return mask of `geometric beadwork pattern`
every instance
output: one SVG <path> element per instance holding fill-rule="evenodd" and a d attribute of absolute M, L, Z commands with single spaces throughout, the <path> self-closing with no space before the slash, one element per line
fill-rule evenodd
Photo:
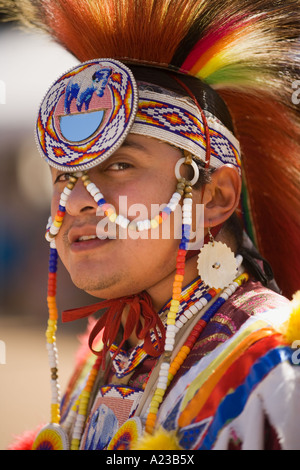
<path fill-rule="evenodd" d="M 122 143 L 129 132 L 137 112 L 138 100 L 137 86 L 131 71 L 123 64 L 117 61 L 109 59 L 103 59 L 86 62 L 73 68 L 58 79 L 48 91 L 39 109 L 36 132 L 38 144 L 43 156 L 50 165 L 60 170 L 72 171 L 85 170 L 99 164 L 111 155 Z"/>
<path fill-rule="evenodd" d="M 204 126 L 201 114 L 196 106 L 184 99 L 144 90 L 139 92 L 139 105 L 137 115 L 131 132 L 144 135 L 148 135 L 173 144 L 181 148 L 189 151 L 196 157 L 205 162 L 206 158 L 206 142 Z M 222 123 L 209 113 L 206 113 L 206 118 L 210 133 L 211 156 L 210 161 L 210 165 L 216 168 L 224 164 L 229 163 L 239 168 L 241 167 L 240 149 L 239 142 L 229 130 L 222 125 Z"/>

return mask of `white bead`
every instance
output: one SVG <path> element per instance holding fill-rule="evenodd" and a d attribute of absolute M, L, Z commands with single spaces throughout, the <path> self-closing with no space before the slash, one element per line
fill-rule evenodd
<path fill-rule="evenodd" d="M 68 199 L 68 195 L 67 195 L 63 192 L 60 197 L 60 201 L 65 201 L 65 203 Z"/>
<path fill-rule="evenodd" d="M 183 207 L 183 212 L 191 213 L 192 211 L 192 207 L 191 203 L 190 205 L 185 204 Z"/>
<path fill-rule="evenodd" d="M 191 206 L 192 204 L 192 199 L 190 198 L 184 198 L 183 203 L 184 206 Z"/>
<path fill-rule="evenodd" d="M 159 372 L 159 376 L 160 378 L 163 377 L 167 377 L 168 375 L 168 370 L 160 370 Z"/>
<path fill-rule="evenodd" d="M 130 222 L 127 218 L 123 217 L 122 222 L 121 220 L 120 226 L 125 229 L 127 228 Z"/>
<path fill-rule="evenodd" d="M 194 316 L 197 312 L 198 314 L 199 309 L 197 308 L 195 304 L 191 306 L 190 305 L 189 309 L 193 314 Z"/>
<path fill-rule="evenodd" d="M 166 338 L 175 338 L 175 332 L 173 331 L 169 331 L 167 328 L 166 334 Z"/>
<path fill-rule="evenodd" d="M 165 343 L 165 344 L 174 345 L 175 341 L 175 338 L 166 338 Z"/>
<path fill-rule="evenodd" d="M 178 201 L 181 199 L 181 195 L 177 192 L 176 192 L 172 194 L 171 199 L 174 199 Z"/>
<path fill-rule="evenodd" d="M 167 351 L 173 351 L 173 345 L 166 343 L 164 347 L 164 350 Z"/>
<path fill-rule="evenodd" d="M 170 203 L 166 206 L 173 212 L 174 212 L 177 206 L 177 204 Z"/>
<path fill-rule="evenodd" d="M 137 221 L 137 227 L 138 231 L 142 231 L 145 230 L 145 226 L 144 221 Z"/>
<path fill-rule="evenodd" d="M 207 299 L 206 299 L 203 297 L 199 299 L 199 303 L 200 301 L 203 307 L 207 305 L 208 302 Z"/>
<path fill-rule="evenodd" d="M 183 326 L 183 322 L 181 322 L 181 316 L 180 319 L 177 320 L 175 324 L 175 326 L 179 329 Z"/>
<path fill-rule="evenodd" d="M 66 201 L 61 198 L 60 197 L 59 205 L 63 206 L 64 208 L 66 205 Z"/>
<path fill-rule="evenodd" d="M 50 238 L 49 230 L 47 233 L 46 231 L 45 238 L 48 242 L 51 242 L 53 240 L 51 236 Z"/>
<path fill-rule="evenodd" d="M 52 235 L 56 235 L 59 231 L 60 227 L 57 227 L 53 226 L 50 228 L 50 232 Z"/>
<path fill-rule="evenodd" d="M 232 282 L 228 287 L 231 291 L 233 294 L 236 290 L 236 287 Z"/>
<path fill-rule="evenodd" d="M 157 388 L 162 388 L 160 389 L 166 390 L 167 388 L 167 383 L 165 383 L 161 381 L 160 380 L 157 384 Z"/>
<path fill-rule="evenodd" d="M 56 249 L 56 245 L 55 240 L 51 239 L 50 243 L 50 247 L 53 249 Z M 48 239 L 47 241 L 49 241 Z"/>
<path fill-rule="evenodd" d="M 226 300 L 228 300 L 229 296 L 227 293 L 224 292 L 219 296 Z"/>
<path fill-rule="evenodd" d="M 64 194 L 68 196 L 71 194 L 72 190 L 66 187 L 65 187 L 63 191 Z"/>
<path fill-rule="evenodd" d="M 150 229 L 151 227 L 151 221 L 147 219 L 148 220 L 144 220 L 144 226 L 146 230 Z"/>
<path fill-rule="evenodd" d="M 174 325 L 167 325 L 167 331 L 174 332 L 176 335 L 177 329 L 175 325 Z"/>
<path fill-rule="evenodd" d="M 230 289 L 227 287 L 226 289 L 225 287 L 224 293 L 225 293 L 230 296 L 231 296 L 232 293 Z"/>
<path fill-rule="evenodd" d="M 183 220 L 183 224 L 190 225 L 192 224 L 192 218 L 190 217 L 185 217 L 184 215 Z"/>
<path fill-rule="evenodd" d="M 76 432 L 74 429 L 72 436 L 75 440 L 76 439 L 80 440 L 81 438 L 81 428 L 80 430 L 76 430 Z"/>
<path fill-rule="evenodd" d="M 180 317 L 180 320 L 183 324 L 187 322 L 188 318 L 185 317 L 183 313 Z"/>
<path fill-rule="evenodd" d="M 189 319 L 193 317 L 193 314 L 190 309 L 186 309 L 188 310 L 184 311 L 184 313 L 183 313 L 186 318 Z"/>
<path fill-rule="evenodd" d="M 91 182 L 92 183 L 90 183 L 86 186 L 86 190 L 90 193 L 95 187 L 96 189 L 96 185 L 95 184 Z"/>
<path fill-rule="evenodd" d="M 161 365 L 161 369 L 169 370 L 170 364 L 166 362 L 163 362 Z"/>
<path fill-rule="evenodd" d="M 103 195 L 100 191 L 99 193 L 95 194 L 94 198 L 95 202 L 97 202 L 101 199 L 105 197 Z"/>
<path fill-rule="evenodd" d="M 78 413 L 77 418 L 76 420 L 79 425 L 85 424 L 84 423 L 86 419 L 85 415 L 81 415 L 79 414 Z"/>

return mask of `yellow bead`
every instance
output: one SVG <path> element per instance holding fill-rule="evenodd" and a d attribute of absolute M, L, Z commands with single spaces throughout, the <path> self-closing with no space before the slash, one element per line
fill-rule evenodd
<path fill-rule="evenodd" d="M 169 318 L 167 320 L 167 325 L 175 325 L 175 319 Z"/>
<path fill-rule="evenodd" d="M 161 395 L 158 395 L 155 393 L 152 400 L 158 402 L 160 404 L 162 402 L 163 398 Z"/>
<path fill-rule="evenodd" d="M 171 304 L 170 308 L 170 312 L 172 312 L 176 314 L 178 311 L 178 306 L 172 306 Z"/>
<path fill-rule="evenodd" d="M 171 382 L 173 380 L 174 376 L 173 374 L 169 373 L 168 376 L 168 382 Z"/>
<path fill-rule="evenodd" d="M 172 299 L 170 305 L 173 306 L 179 306 L 180 302 L 177 300 Z"/>
<path fill-rule="evenodd" d="M 80 443 L 79 439 L 72 439 L 71 448 L 71 450 L 77 450 L 79 447 Z"/>
<path fill-rule="evenodd" d="M 175 319 L 176 317 L 176 312 L 171 312 L 171 310 L 168 314 L 167 318 L 170 319 Z"/>
<path fill-rule="evenodd" d="M 115 213 L 111 213 L 113 214 L 109 215 L 109 217 L 108 217 L 111 222 L 115 222 L 116 218 L 117 218 L 117 214 Z"/>
<path fill-rule="evenodd" d="M 155 395 L 161 396 L 163 397 L 165 393 L 165 391 L 163 389 L 159 388 L 157 388 L 155 392 Z"/>
<path fill-rule="evenodd" d="M 151 227 L 152 228 L 157 228 L 159 224 L 158 223 L 155 219 L 153 219 L 150 221 Z"/>
<path fill-rule="evenodd" d="M 158 407 L 152 406 L 150 406 L 149 411 L 150 413 L 157 414 L 158 410 Z"/>
<path fill-rule="evenodd" d="M 54 226 L 58 228 L 60 228 L 62 224 L 62 222 L 60 221 L 54 220 L 53 223 Z"/>

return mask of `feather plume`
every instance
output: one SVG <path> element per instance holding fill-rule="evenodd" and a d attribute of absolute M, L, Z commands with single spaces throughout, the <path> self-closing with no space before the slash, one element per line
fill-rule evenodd
<path fill-rule="evenodd" d="M 289 297 L 299 288 L 300 276 L 299 248 L 300 240 L 300 166 L 299 162 L 300 148 L 300 104 L 293 86 L 297 85 L 300 74 L 300 0 L 83 0 L 79 2 L 74 0 L 0 0 L 0 5 L 12 18 L 45 30 L 57 41 L 82 61 L 100 57 L 110 57 L 129 62 L 141 62 L 158 65 L 194 76 L 205 82 L 217 91 L 226 102 L 233 119 L 237 136 L 240 141 L 243 154 L 243 170 L 257 245 L 263 256 L 270 261 L 283 293 Z"/>

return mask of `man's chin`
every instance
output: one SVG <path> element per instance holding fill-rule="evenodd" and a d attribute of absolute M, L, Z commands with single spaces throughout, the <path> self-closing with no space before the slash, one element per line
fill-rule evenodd
<path fill-rule="evenodd" d="M 84 291 L 88 294 L 95 297 L 103 299 L 116 298 L 120 296 L 119 293 L 120 292 L 119 285 L 120 280 L 119 276 L 113 276 L 99 279 L 83 278 L 82 275 L 71 275 L 72 281 L 77 288 Z"/>

